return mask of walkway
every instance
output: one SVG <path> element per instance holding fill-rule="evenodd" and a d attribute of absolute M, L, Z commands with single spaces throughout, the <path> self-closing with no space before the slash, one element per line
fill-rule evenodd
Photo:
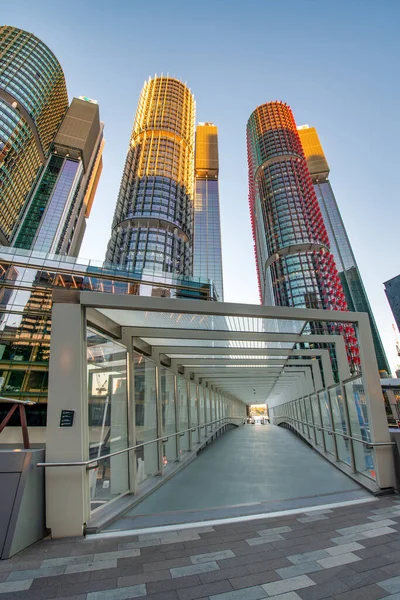
<path fill-rule="evenodd" d="M 255 600 L 273 597 L 277 600 L 374 600 L 385 598 L 400 599 L 400 503 L 397 496 L 378 499 L 371 498 L 363 503 L 332 509 L 324 509 L 268 519 L 249 520 L 227 524 L 138 535 L 115 533 L 84 539 L 43 541 L 10 560 L 0 562 L 0 600 L 42 600 L 56 598 L 66 600 L 121 600 L 144 597 L 148 600 Z"/>
<path fill-rule="evenodd" d="M 165 524 L 192 522 L 229 516 L 249 515 L 343 500 L 370 497 L 366 491 L 328 462 L 303 441 L 283 427 L 247 425 L 228 432 L 203 451 L 198 458 L 142 502 L 108 527 L 108 530 L 121 530 Z"/>

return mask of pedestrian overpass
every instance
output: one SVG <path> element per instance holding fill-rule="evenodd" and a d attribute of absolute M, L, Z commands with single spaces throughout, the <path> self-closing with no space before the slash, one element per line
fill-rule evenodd
<path fill-rule="evenodd" d="M 338 490 L 358 497 L 362 488 L 376 494 L 393 489 L 394 473 L 391 447 L 378 371 L 367 314 L 172 299 L 87 292 L 54 290 L 53 299 L 46 460 L 40 467 L 46 471 L 46 518 L 53 537 L 74 536 L 111 527 L 123 515 L 147 514 L 148 524 L 161 507 L 188 507 L 178 501 L 179 496 L 197 496 L 191 474 L 202 468 L 195 481 L 216 484 L 216 473 L 224 471 L 223 453 L 229 474 L 234 478 L 232 452 L 242 453 L 246 444 L 258 449 L 257 460 L 260 469 L 264 458 L 270 470 L 264 471 L 268 481 L 283 479 L 302 454 L 303 473 L 319 469 L 324 457 L 324 474 L 315 480 L 315 494 L 331 494 L 328 479 L 338 480 Z M 263 434 L 269 445 L 268 456 L 259 458 L 265 446 L 251 439 L 257 435 L 250 425 L 238 430 L 246 421 L 246 404 L 268 403 L 272 423 Z M 354 326 L 353 348 L 359 349 L 359 368 L 351 374 L 343 335 L 328 332 L 348 330 Z M 248 476 L 235 486 L 241 503 L 246 504 L 246 487 L 251 485 L 251 463 Z M 304 496 L 304 480 L 294 478 L 291 495 Z M 293 442 L 294 432 L 308 442 L 307 457 Z M 270 452 L 279 449 L 270 463 Z"/>

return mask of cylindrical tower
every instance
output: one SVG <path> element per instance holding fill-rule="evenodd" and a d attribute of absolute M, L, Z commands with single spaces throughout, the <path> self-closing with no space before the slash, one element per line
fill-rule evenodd
<path fill-rule="evenodd" d="M 19 219 L 39 170 L 47 158 L 51 144 L 68 106 L 68 99 L 65 80 L 61 66 L 54 55 L 45 44 L 32 34 L 17 28 L 8 26 L 0 26 L 0 243 L 10 243 L 17 228 Z"/>
<path fill-rule="evenodd" d="M 290 107 L 281 102 L 270 102 L 259 107 L 252 113 L 247 125 L 247 140 L 249 171 L 249 200 L 261 301 L 265 304 L 303 308 L 321 308 L 335 310 L 348 310 L 344 294 L 333 256 L 330 251 L 329 240 L 306 161 L 294 118 Z M 353 329 L 349 326 L 347 331 L 343 331 L 347 344 L 350 360 L 354 365 L 359 361 Z"/>
<path fill-rule="evenodd" d="M 191 276 L 192 269 L 194 153 L 195 100 L 192 94 L 185 84 L 174 78 L 161 76 L 150 79 L 145 83 L 140 96 L 113 221 L 111 237 L 107 249 L 106 260 L 130 270 L 142 270 L 161 271 Z"/>

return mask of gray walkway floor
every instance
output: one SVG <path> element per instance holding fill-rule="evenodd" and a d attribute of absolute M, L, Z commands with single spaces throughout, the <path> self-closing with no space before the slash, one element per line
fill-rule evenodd
<path fill-rule="evenodd" d="M 124 529 L 161 524 L 168 524 L 255 513 L 310 505 L 309 497 L 314 497 L 313 504 L 366 497 L 368 493 L 326 460 L 290 431 L 280 427 L 247 425 L 228 432 L 204 450 L 197 459 L 121 518 L 109 526 L 107 530 Z"/>

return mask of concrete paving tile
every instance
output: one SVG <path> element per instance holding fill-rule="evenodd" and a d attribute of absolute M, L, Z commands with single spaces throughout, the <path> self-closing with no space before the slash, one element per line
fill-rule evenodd
<path fill-rule="evenodd" d="M 146 600 L 178 600 L 178 597 L 176 591 L 171 591 L 167 592 L 163 592 L 149 595 L 146 596 Z M 203 600 L 208 600 L 208 598 L 207 598 Z"/>
<path fill-rule="evenodd" d="M 350 552 L 360 551 L 365 549 L 364 546 L 356 542 L 335 546 L 330 548 L 326 548 L 326 553 L 327 551 L 330 555 L 334 556 L 345 553 Z"/>
<path fill-rule="evenodd" d="M 149 582 L 146 586 L 148 594 L 152 594 L 175 590 L 187 587 L 192 587 L 197 586 L 203 583 L 198 575 L 189 576 L 172 579 L 172 578 L 161 581 Z"/>
<path fill-rule="evenodd" d="M 230 550 L 226 550 L 218 552 L 214 552 L 190 556 L 190 559 L 193 564 L 198 564 L 226 559 L 235 557 L 235 554 Z"/>
<path fill-rule="evenodd" d="M 155 562 L 148 563 L 143 565 L 144 572 L 152 572 L 158 570 L 163 570 L 178 567 L 187 566 L 192 564 L 189 557 L 185 557 L 181 558 L 168 560 L 163 560 Z"/>
<path fill-rule="evenodd" d="M 330 554 L 324 550 L 317 550 L 315 551 L 307 552 L 299 554 L 288 556 L 288 560 L 294 564 L 300 564 L 298 563 L 308 562 L 320 559 L 329 558 Z"/>
<path fill-rule="evenodd" d="M 365 523 L 361 525 L 352 526 L 339 529 L 335 530 L 339 533 L 343 535 L 348 535 L 354 533 L 358 533 L 375 529 L 383 528 L 392 525 L 396 525 L 397 523 L 390 519 L 385 519 L 378 522 Z"/>
<path fill-rule="evenodd" d="M 382 527 L 377 529 L 369 530 L 364 532 L 364 536 L 368 538 L 373 538 L 383 536 L 388 534 L 397 533 L 396 529 L 394 529 L 390 527 Z"/>
<path fill-rule="evenodd" d="M 95 553 L 93 559 L 95 562 L 100 561 L 110 560 L 124 558 L 129 558 L 136 557 L 141 555 L 140 549 L 127 549 L 123 550 L 119 550 L 108 552 L 99 553 Z"/>
<path fill-rule="evenodd" d="M 171 576 L 169 570 L 163 570 L 159 571 L 156 571 L 152 573 L 141 573 L 130 575 L 125 575 L 117 577 L 117 587 L 128 587 L 133 585 L 142 584 L 148 584 L 152 582 L 157 582 L 162 581 L 171 580 Z"/>
<path fill-rule="evenodd" d="M 341 565 L 348 564 L 362 560 L 359 557 L 352 553 L 346 553 L 335 556 L 331 556 L 330 558 L 326 558 L 316 561 L 324 568 L 328 568 L 335 567 Z"/>
<path fill-rule="evenodd" d="M 279 576 L 274 570 L 266 571 L 236 577 L 233 577 L 228 580 L 234 589 L 241 589 L 254 586 L 268 583 L 279 580 Z"/>
<path fill-rule="evenodd" d="M 161 544 L 160 539 L 154 539 L 156 540 L 136 541 L 135 541 L 123 543 L 118 544 L 118 549 L 120 550 L 139 549 L 149 547 L 153 547 L 157 546 Z"/>
<path fill-rule="evenodd" d="M 348 577 L 358 575 L 352 568 L 347 565 L 341 565 L 341 566 L 330 568 L 332 569 L 324 569 L 320 571 L 314 573 L 310 576 L 317 585 L 318 586 L 332 580 L 337 580 L 339 579 L 344 581 L 345 577 Z"/>
<path fill-rule="evenodd" d="M 45 568 L 62 566 L 66 566 L 72 564 L 88 563 L 93 561 L 94 554 L 86 554 L 88 555 L 72 556 L 62 557 L 51 559 L 44 560 L 41 564 L 41 568 Z"/>
<path fill-rule="evenodd" d="M 391 594 L 398 593 L 400 592 L 400 576 L 397 577 L 389 578 L 380 582 L 379 583 L 378 585 L 385 590 L 391 593 Z"/>
<path fill-rule="evenodd" d="M 175 568 L 171 568 L 170 571 L 172 578 L 183 577 L 187 575 L 193 575 L 209 571 L 218 570 L 220 568 L 215 560 L 214 562 L 209 562 L 201 564 L 185 566 Z"/>
<path fill-rule="evenodd" d="M 352 589 L 355 589 L 359 587 L 364 587 L 368 585 L 374 584 L 387 579 L 387 575 L 383 569 L 377 568 L 368 571 L 360 572 L 353 572 L 353 574 L 346 576 L 341 576 L 340 579 L 345 583 Z"/>
<path fill-rule="evenodd" d="M 301 596 L 302 600 L 325 600 L 332 599 L 335 594 L 339 594 L 345 592 L 349 590 L 349 586 L 343 582 L 339 580 L 335 579 L 330 579 L 321 584 L 299 590 L 298 593 Z M 317 575 L 320 573 L 318 571 Z"/>
<path fill-rule="evenodd" d="M 322 570 L 323 568 L 321 565 L 314 561 L 305 562 L 292 565 L 288 567 L 281 568 L 276 571 L 281 578 L 284 579 L 291 578 L 300 575 L 307 574 Z"/>
<path fill-rule="evenodd" d="M 257 546 L 274 542 L 280 541 L 285 539 L 282 535 L 278 534 L 271 534 L 273 535 L 254 538 L 246 539 L 246 543 L 250 546 Z"/>
<path fill-rule="evenodd" d="M 357 563 L 352 566 L 353 569 L 358 572 L 367 571 L 371 569 L 382 567 L 393 563 L 395 561 L 389 556 L 391 555 L 385 556 L 373 556 L 369 558 L 364 559 Z"/>
<path fill-rule="evenodd" d="M 65 574 L 73 573 L 77 573 L 81 572 L 105 570 L 117 567 L 117 559 L 112 560 L 107 560 L 101 561 L 99 560 L 95 562 L 67 565 L 65 568 Z M 53 567 L 56 568 L 63 568 L 61 567 Z"/>
<path fill-rule="evenodd" d="M 59 575 L 63 574 L 66 568 L 65 566 L 56 566 L 54 567 L 44 568 L 22 571 L 18 571 L 10 573 L 7 578 L 6 582 L 34 579 L 43 577 L 47 577 L 55 575 Z"/>
<path fill-rule="evenodd" d="M 267 592 L 268 596 L 272 596 L 282 594 L 286 592 L 299 590 L 300 589 L 316 585 L 307 575 L 299 575 L 301 576 L 294 577 L 279 581 L 268 583 L 261 586 Z"/>
<path fill-rule="evenodd" d="M 209 596 L 209 600 L 261 600 L 268 597 L 265 591 L 261 586 L 256 586 L 245 589 L 237 590 L 230 592 L 214 595 Z"/>
<path fill-rule="evenodd" d="M 318 510 L 306 512 L 304 513 L 306 516 L 321 515 L 333 514 L 335 512 L 331 509 L 320 509 L 322 510 Z"/>
<path fill-rule="evenodd" d="M 277 534 L 288 533 L 292 531 L 292 528 L 288 526 L 279 526 L 281 527 L 268 528 L 257 530 L 257 533 L 261 536 L 266 536 L 268 537 L 272 535 Z"/>
<path fill-rule="evenodd" d="M 400 576 L 400 563 L 393 563 L 395 564 L 391 564 L 384 566 L 380 568 L 389 575 L 394 576 Z"/>
<path fill-rule="evenodd" d="M 81 594 L 112 589 L 117 589 L 117 578 L 106 578 L 108 579 L 92 580 L 90 581 L 64 585 L 57 588 L 57 597 L 67 596 L 72 596 L 75 594 Z"/>
<path fill-rule="evenodd" d="M 354 542 L 362 541 L 366 539 L 364 533 L 356 533 L 354 534 L 346 535 L 337 537 L 333 537 L 330 541 L 338 545 L 346 544 Z"/>
<path fill-rule="evenodd" d="M 361 557 L 362 559 L 369 558 L 373 556 L 380 556 L 385 555 L 391 552 L 389 545 L 385 544 L 379 544 L 369 547 L 367 547 L 362 550 L 357 551 L 357 555 Z"/>
<path fill-rule="evenodd" d="M 296 519 L 301 523 L 310 523 L 318 521 L 326 520 L 329 518 L 328 517 L 321 514 L 319 515 L 303 517 Z"/>
<path fill-rule="evenodd" d="M 23 579 L 21 580 L 14 580 L 5 582 L 0 584 L 0 595 L 8 592 L 17 592 L 29 589 L 34 579 Z"/>
<path fill-rule="evenodd" d="M 194 587 L 183 588 L 176 590 L 177 595 L 179 600 L 196 600 L 201 597 L 205 597 L 224 593 L 231 591 L 232 587 L 228 581 L 224 580 L 225 581 L 219 581 L 206 584 L 202 584 Z"/>
<path fill-rule="evenodd" d="M 335 594 L 334 600 L 377 600 L 384 597 L 385 592 L 380 588 L 376 585 L 372 585 L 350 590 L 340 594 Z"/>
<path fill-rule="evenodd" d="M 301 598 L 297 593 L 297 592 L 292 591 L 276 596 L 271 597 L 274 598 L 277 600 L 301 600 Z"/>
<path fill-rule="evenodd" d="M 399 517 L 400 517 L 400 510 L 397 510 L 395 513 L 394 511 L 388 515 L 379 515 L 381 514 L 376 515 L 372 515 L 367 517 L 369 520 L 377 522 L 380 521 L 384 520 L 388 516 L 392 519 Z"/>
<path fill-rule="evenodd" d="M 142 597 L 146 595 L 146 586 L 143 584 L 139 585 L 122 588 L 113 589 L 101 591 L 91 592 L 87 593 L 87 600 L 127 600 L 133 598 Z"/>
<path fill-rule="evenodd" d="M 270 559 L 266 559 L 246 565 L 246 568 L 249 573 L 257 573 L 269 571 L 287 567 L 292 566 L 292 563 L 286 558 L 278 558 L 274 559 L 268 558 Z"/>

